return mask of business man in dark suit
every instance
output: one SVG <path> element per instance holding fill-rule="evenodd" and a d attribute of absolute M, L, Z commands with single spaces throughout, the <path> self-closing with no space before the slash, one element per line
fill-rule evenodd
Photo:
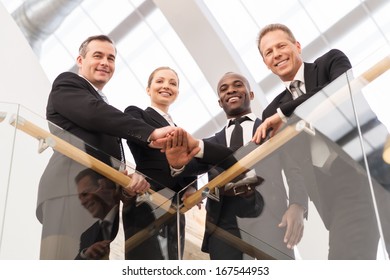
<path fill-rule="evenodd" d="M 313 166 L 301 169 L 307 178 L 314 174 L 316 179 L 307 184 L 310 188 L 308 192 L 329 232 L 329 259 L 376 259 L 378 239 L 378 229 L 375 217 L 366 174 L 356 162 L 337 145 L 318 131 L 316 131 L 315 139 L 304 132 L 298 136 L 299 141 L 306 143 L 307 148 L 299 151 L 301 158 L 311 158 Z M 303 62 L 301 56 L 301 46 L 292 33 L 287 27 L 281 24 L 272 24 L 265 27 L 259 33 L 258 48 L 265 64 L 271 71 L 281 79 L 286 86 L 285 90 L 276 97 L 263 112 L 263 122 L 252 139 L 256 142 L 265 137 L 268 131 L 272 129 L 271 136 L 273 136 L 299 105 L 310 98 L 316 98 L 315 94 L 351 68 L 349 60 L 344 53 L 335 49 L 331 50 L 311 63 Z M 321 158 L 325 153 L 320 154 L 309 148 L 314 143 L 325 145 L 329 151 L 328 156 Z"/>
<path fill-rule="evenodd" d="M 48 100 L 46 116 L 52 132 L 113 167 L 119 167 L 122 156 L 120 138 L 130 139 L 141 143 L 145 143 L 163 137 L 175 128 L 168 127 L 156 129 L 120 111 L 106 102 L 106 96 L 101 92 L 103 88 L 113 75 L 115 68 L 116 49 L 111 39 L 104 35 L 88 37 L 81 45 L 77 59 L 78 74 L 67 72 L 61 74 L 54 80 Z M 80 235 L 86 228 L 94 222 L 88 213 L 82 207 L 78 199 L 74 178 L 84 167 L 55 151 L 46 168 L 39 184 L 37 209 L 36 211 L 37 217 L 42 224 L 41 259 L 73 259 L 77 253 Z M 151 186 L 136 174 L 132 174 L 133 180 L 128 189 L 130 196 L 146 190 Z"/>
<path fill-rule="evenodd" d="M 234 187 L 229 189 L 220 188 L 219 202 L 209 198 L 206 207 L 207 212 L 205 233 L 202 246 L 202 250 L 209 253 L 211 259 L 243 259 L 244 255 L 239 246 L 230 242 L 225 242 L 219 233 L 221 229 L 228 232 L 231 236 L 240 238 L 255 247 L 263 241 L 278 251 L 276 256 L 274 250 L 265 252 L 277 258 L 289 259 L 294 257 L 293 247 L 300 241 L 303 233 L 303 220 L 307 207 L 307 196 L 303 178 L 297 170 L 297 166 L 290 162 L 287 154 L 281 162 L 280 153 L 274 153 L 255 165 L 251 171 L 247 174 L 247 178 L 254 177 L 252 171 L 260 181 L 242 185 L 236 180 Z M 254 132 L 261 122 L 251 111 L 250 103 L 254 95 L 246 78 L 236 73 L 227 73 L 220 80 L 217 88 L 220 106 L 224 109 L 228 122 L 227 126 L 213 136 L 204 140 L 204 151 L 201 151 L 202 155 L 195 161 L 187 162 L 186 151 L 182 154 L 180 149 L 181 145 L 185 146 L 185 142 L 178 139 L 173 141 L 167 140 L 167 146 L 166 155 L 171 165 L 178 168 L 183 165 L 188 164 L 183 172 L 200 172 L 208 171 L 210 181 L 222 171 L 254 149 L 253 145 L 240 146 L 250 141 Z M 230 121 L 241 117 L 247 118 L 242 122 L 243 132 L 241 139 L 241 144 L 233 143 L 234 125 L 230 126 Z M 287 195 L 282 176 L 282 167 L 289 176 L 289 194 Z M 228 150 L 231 155 L 236 148 L 241 148 L 234 153 L 234 158 L 229 157 L 226 165 L 226 153 L 222 150 Z M 210 168 L 217 164 L 219 163 L 217 167 Z M 214 148 L 210 148 L 211 143 Z"/>
<path fill-rule="evenodd" d="M 240 238 L 256 247 L 256 242 L 248 236 L 253 236 L 257 239 L 270 245 L 284 254 L 288 258 L 294 258 L 293 248 L 300 240 L 303 233 L 303 220 L 307 207 L 308 200 L 305 188 L 302 184 L 302 178 L 297 181 L 290 180 L 289 195 L 287 195 L 281 172 L 283 167 L 280 158 L 280 154 L 276 153 L 269 156 L 257 164 L 253 168 L 256 174 L 264 179 L 263 183 L 254 188 L 255 192 L 238 195 L 228 195 L 232 191 L 221 192 L 220 202 L 208 198 L 207 203 L 207 221 L 202 250 L 210 253 L 210 259 L 242 259 L 244 255 L 240 251 L 225 243 L 213 232 L 214 225 L 232 232 L 235 236 L 240 236 L 240 230 L 246 233 Z M 246 119 L 240 124 L 243 128 L 242 143 L 249 143 L 257 127 L 261 124 L 261 120 L 252 113 L 250 105 L 254 95 L 247 79 L 240 74 L 229 72 L 222 76 L 218 84 L 217 89 L 219 100 L 219 104 L 225 111 L 228 123 L 223 129 L 204 141 L 209 141 L 235 149 L 233 142 L 234 125 L 228 125 L 232 120 L 242 117 Z M 292 179 L 297 177 L 293 174 L 295 166 L 287 166 L 288 158 L 284 157 L 285 173 Z M 239 159 L 238 153 L 245 155 L 250 151 L 249 145 L 238 150 L 235 155 Z M 257 192 L 262 195 L 257 196 Z M 273 252 L 268 252 L 271 256 Z"/>

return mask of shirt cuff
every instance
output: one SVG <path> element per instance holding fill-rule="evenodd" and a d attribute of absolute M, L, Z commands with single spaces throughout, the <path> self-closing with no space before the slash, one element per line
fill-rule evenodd
<path fill-rule="evenodd" d="M 87 249 L 88 248 L 84 248 L 80 253 L 81 254 L 79 254 L 82 259 L 88 259 L 88 258 L 85 254 L 85 253 Z"/>
<path fill-rule="evenodd" d="M 184 166 L 178 169 L 171 166 L 170 167 L 171 172 L 171 176 L 174 177 L 178 175 L 183 172 L 183 171 L 185 167 L 185 164 Z"/>
<path fill-rule="evenodd" d="M 287 118 L 283 113 L 280 108 L 277 108 L 277 112 L 279 116 L 285 124 L 286 122 L 287 124 Z"/>
<path fill-rule="evenodd" d="M 199 145 L 200 151 L 194 156 L 197 158 L 203 158 L 204 154 L 204 144 L 203 140 L 199 140 Z"/>

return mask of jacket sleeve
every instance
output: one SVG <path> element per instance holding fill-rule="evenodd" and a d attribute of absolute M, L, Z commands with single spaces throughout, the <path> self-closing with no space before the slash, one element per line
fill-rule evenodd
<path fill-rule="evenodd" d="M 93 132 L 94 131 L 126 139 L 132 138 L 137 141 L 146 142 L 151 133 L 153 132 L 154 128 L 144 122 L 124 113 L 116 108 L 108 104 L 94 94 L 94 90 L 88 82 L 74 73 L 66 72 L 58 76 L 53 83 L 52 90 L 49 97 L 47 112 L 47 118 L 63 128 L 67 129 L 66 121 L 71 122 L 86 130 Z M 58 116 L 62 116 L 61 120 Z"/>

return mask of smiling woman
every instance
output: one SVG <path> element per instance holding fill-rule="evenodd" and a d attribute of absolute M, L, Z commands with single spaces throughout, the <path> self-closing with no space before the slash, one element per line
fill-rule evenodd
<path fill-rule="evenodd" d="M 156 69 L 150 74 L 147 86 L 146 91 L 150 98 L 151 105 L 144 110 L 134 106 L 128 106 L 124 112 L 144 121 L 148 124 L 156 128 L 168 126 L 176 126 L 168 112 L 170 105 L 174 103 L 178 96 L 179 90 L 179 79 L 176 71 L 168 67 L 164 66 Z M 136 164 L 136 169 L 143 174 L 154 180 L 151 184 L 154 191 L 160 191 L 167 187 L 172 191 L 176 193 L 182 190 L 196 180 L 196 176 L 178 176 L 172 177 L 170 166 L 164 153 L 161 153 L 159 149 L 154 149 L 148 146 L 132 141 L 127 141 Z M 185 223 L 184 214 L 181 214 L 180 221 L 180 247 L 177 239 L 178 233 L 176 215 L 171 218 L 162 229 L 167 240 L 166 245 L 161 252 L 160 245 L 154 251 L 150 250 L 146 254 L 144 249 L 142 257 L 148 259 L 155 259 L 163 255 L 167 256 L 168 259 L 180 259 L 184 252 L 184 231 Z M 143 220 L 147 217 L 155 217 L 151 209 L 146 209 L 142 217 L 136 216 Z M 195 186 L 191 186 L 182 192 L 184 197 L 195 190 Z M 126 258 L 130 258 L 140 259 L 140 255 L 135 252 Z M 149 243 L 155 242 L 157 246 L 159 242 L 156 235 L 149 240 Z"/>
<path fill-rule="evenodd" d="M 170 125 L 174 125 L 168 113 L 169 107 L 176 99 L 179 93 L 179 81 L 177 73 L 172 69 L 168 67 L 159 67 L 153 71 L 148 80 L 147 93 L 150 97 L 151 101 L 151 106 L 156 108 L 164 112 L 164 116 L 169 116 L 168 121 Z"/>

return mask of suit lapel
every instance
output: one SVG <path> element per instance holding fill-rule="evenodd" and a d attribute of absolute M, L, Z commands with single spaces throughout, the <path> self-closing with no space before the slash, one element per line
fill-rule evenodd
<path fill-rule="evenodd" d="M 305 63 L 304 70 L 304 75 L 306 92 L 310 92 L 317 88 L 317 84 L 318 78 L 317 80 L 318 74 L 318 68 L 316 64 L 314 63 Z"/>
<path fill-rule="evenodd" d="M 152 120 L 161 127 L 169 126 L 170 125 L 163 116 L 160 115 L 157 111 L 150 107 L 147 107 L 145 110 L 146 113 L 148 113 Z"/>
<path fill-rule="evenodd" d="M 227 146 L 226 135 L 226 127 L 223 128 L 223 129 L 215 134 L 215 139 L 217 143 L 222 145 Z"/>
<path fill-rule="evenodd" d="M 86 85 L 91 93 L 96 97 L 99 99 L 103 100 L 103 99 L 94 87 L 84 78 L 79 76 L 80 75 L 75 74 L 75 78 L 77 79 Z"/>
<path fill-rule="evenodd" d="M 293 100 L 292 97 L 291 93 L 286 89 L 285 89 L 283 93 L 279 96 L 281 96 L 279 100 L 279 104 L 283 104 L 285 103 Z"/>

